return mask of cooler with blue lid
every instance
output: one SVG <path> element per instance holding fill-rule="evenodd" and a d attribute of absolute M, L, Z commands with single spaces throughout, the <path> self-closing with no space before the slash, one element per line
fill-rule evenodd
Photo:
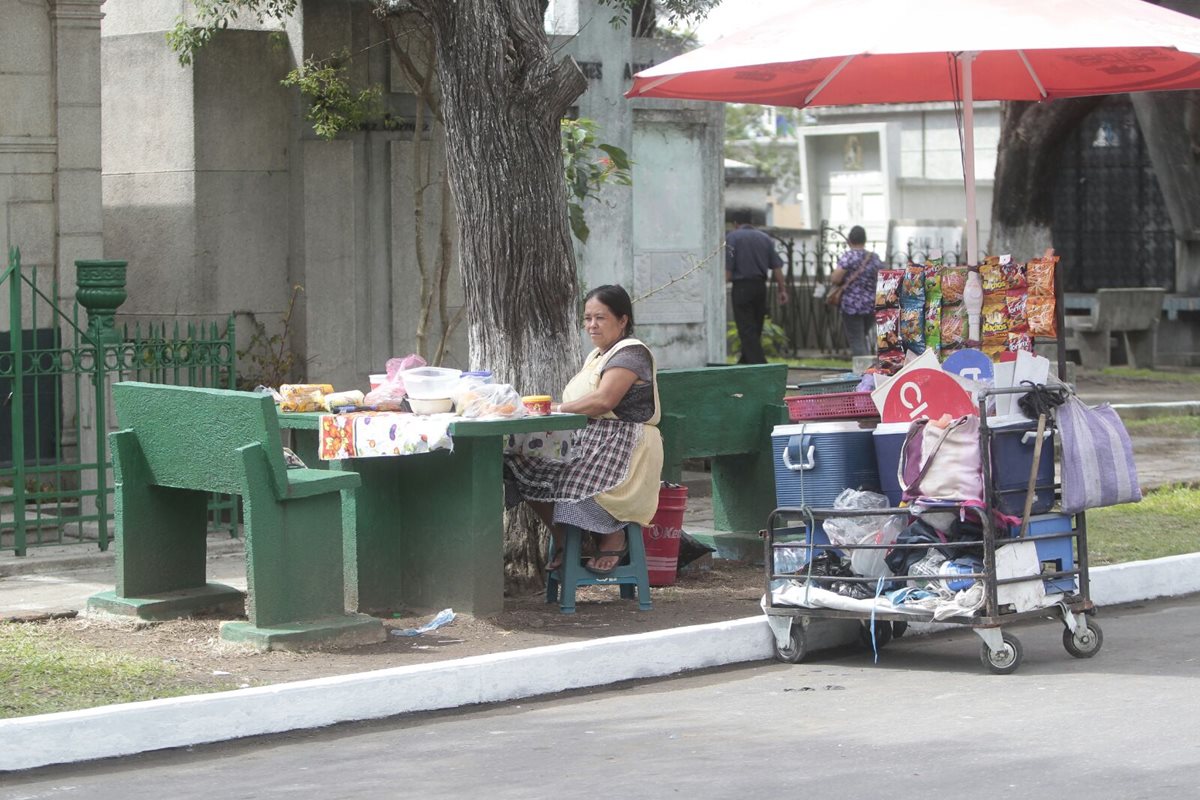
<path fill-rule="evenodd" d="M 1037 435 L 1037 422 L 1020 415 L 989 417 L 987 423 L 990 430 L 990 446 L 993 480 L 998 508 L 1008 515 L 1019 516 L 1023 514 Z M 1055 501 L 1054 431 L 1048 425 L 1043 434 L 1043 443 L 1038 464 L 1031 514 L 1043 514 L 1050 511 Z"/>
<path fill-rule="evenodd" d="M 886 496 L 892 506 L 898 506 L 902 499 L 902 489 L 898 476 L 898 470 L 903 444 L 910 426 L 908 422 L 891 422 L 878 424 L 872 432 L 872 440 L 879 472 L 879 481 L 882 492 Z"/>
<path fill-rule="evenodd" d="M 819 421 L 776 426 L 772 433 L 772 444 L 777 506 L 803 506 L 831 508 L 836 499 L 846 487 L 879 492 L 879 477 L 871 430 L 854 421 Z"/>

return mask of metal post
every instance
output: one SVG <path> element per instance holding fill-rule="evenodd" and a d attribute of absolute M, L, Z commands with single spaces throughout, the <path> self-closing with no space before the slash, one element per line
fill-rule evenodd
<path fill-rule="evenodd" d="M 9 254 L 10 316 L 10 340 L 13 357 L 13 373 L 11 395 L 12 456 L 14 467 L 13 493 L 14 551 L 17 556 L 27 555 L 24 471 L 25 460 L 24 447 L 23 324 L 22 318 L 20 253 L 18 248 L 12 247 Z"/>

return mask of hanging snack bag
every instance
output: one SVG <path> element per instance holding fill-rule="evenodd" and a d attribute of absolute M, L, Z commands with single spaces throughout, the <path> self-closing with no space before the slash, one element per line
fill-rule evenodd
<path fill-rule="evenodd" d="M 1000 273 L 1007 290 L 1020 290 L 1023 292 L 1027 289 L 1026 266 L 1017 262 L 1007 262 L 1000 265 Z"/>
<path fill-rule="evenodd" d="M 1006 294 L 1006 303 L 1009 320 L 1009 331 L 1014 332 L 1024 332 L 1028 331 L 1027 308 L 1028 297 L 1024 289 L 1010 289 Z"/>
<path fill-rule="evenodd" d="M 978 267 L 983 291 L 985 295 L 993 294 L 1007 290 L 1007 283 L 1001 267 L 1001 259 L 996 257 L 989 257 Z M 1003 259 L 1010 260 L 1007 255 Z"/>
<path fill-rule="evenodd" d="M 998 361 L 1003 353 L 1008 352 L 1008 335 L 1006 332 L 998 334 L 985 335 L 981 344 L 981 350 L 993 362 Z"/>
<path fill-rule="evenodd" d="M 910 261 L 905 269 L 901 287 L 900 300 L 901 307 L 906 308 L 923 307 L 925 302 L 925 282 L 923 266 Z"/>
<path fill-rule="evenodd" d="M 1026 310 L 1028 329 L 1031 336 L 1057 338 L 1055 307 L 1055 297 L 1029 296 L 1026 302 Z"/>
<path fill-rule="evenodd" d="M 1022 350 L 1030 352 L 1034 352 L 1033 341 L 1033 337 L 1027 332 L 1010 332 L 1007 337 L 1006 347 L 1009 352 L 1014 352 Z"/>
<path fill-rule="evenodd" d="M 941 283 L 942 301 L 943 305 L 953 305 L 963 301 L 963 292 L 966 284 L 968 267 L 948 267 L 943 269 Z"/>
<path fill-rule="evenodd" d="M 875 314 L 876 321 L 877 347 L 880 354 L 886 351 L 901 348 L 901 343 L 899 333 L 899 322 L 900 310 L 895 308 L 877 310 Z M 897 281 L 900 275 L 897 270 Z"/>
<path fill-rule="evenodd" d="M 989 336 L 1008 333 L 1010 326 L 1006 293 L 1000 293 L 996 295 L 985 295 L 982 313 L 981 333 L 985 339 Z"/>
<path fill-rule="evenodd" d="M 968 313 L 962 302 L 951 306 L 943 305 L 941 311 L 939 323 L 940 329 L 939 333 L 942 352 L 965 347 L 968 333 Z"/>
<path fill-rule="evenodd" d="M 899 307 L 899 296 L 901 283 L 903 279 L 904 271 L 887 269 L 878 271 L 876 291 L 876 309 L 894 309 Z"/>
<path fill-rule="evenodd" d="M 925 348 L 932 349 L 935 353 L 940 352 L 943 346 L 941 331 L 941 318 L 943 307 L 939 305 L 927 308 L 925 314 L 924 337 Z"/>
<path fill-rule="evenodd" d="M 925 310 L 923 306 L 907 307 L 902 299 L 902 306 L 899 312 L 898 330 L 901 344 L 904 349 L 919 355 L 926 349 L 925 330 Z"/>
<path fill-rule="evenodd" d="M 1028 293 L 1031 297 L 1039 297 L 1054 298 L 1055 294 L 1054 281 L 1055 266 L 1058 260 L 1058 256 L 1052 256 L 1048 258 L 1033 258 L 1026 264 L 1026 277 Z"/>

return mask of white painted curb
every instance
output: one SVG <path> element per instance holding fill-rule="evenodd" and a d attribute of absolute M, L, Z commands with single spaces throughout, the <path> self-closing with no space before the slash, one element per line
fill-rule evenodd
<path fill-rule="evenodd" d="M 0 772 L 48 765 L 97 759 L 410 713 L 505 701 L 731 664 L 770 659 L 774 654 L 773 638 L 764 616 L 740 620 L 564 644 L 435 663 L 226 692 L 108 706 L 76 711 L 0 720 L 0 740 L 20 745 L 0 748 Z M 1092 599 L 1099 606 L 1200 592 L 1200 553 L 1091 569 Z M 851 643 L 857 636 L 857 620 L 833 620 L 808 628 L 810 651 Z"/>

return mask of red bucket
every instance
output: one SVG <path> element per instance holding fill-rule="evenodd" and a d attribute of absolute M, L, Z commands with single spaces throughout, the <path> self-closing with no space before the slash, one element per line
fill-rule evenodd
<path fill-rule="evenodd" d="M 686 486 L 678 485 L 664 482 L 660 489 L 659 504 L 651 525 L 643 529 L 649 584 L 657 587 L 674 585 L 676 580 L 680 540 L 688 491 Z"/>

